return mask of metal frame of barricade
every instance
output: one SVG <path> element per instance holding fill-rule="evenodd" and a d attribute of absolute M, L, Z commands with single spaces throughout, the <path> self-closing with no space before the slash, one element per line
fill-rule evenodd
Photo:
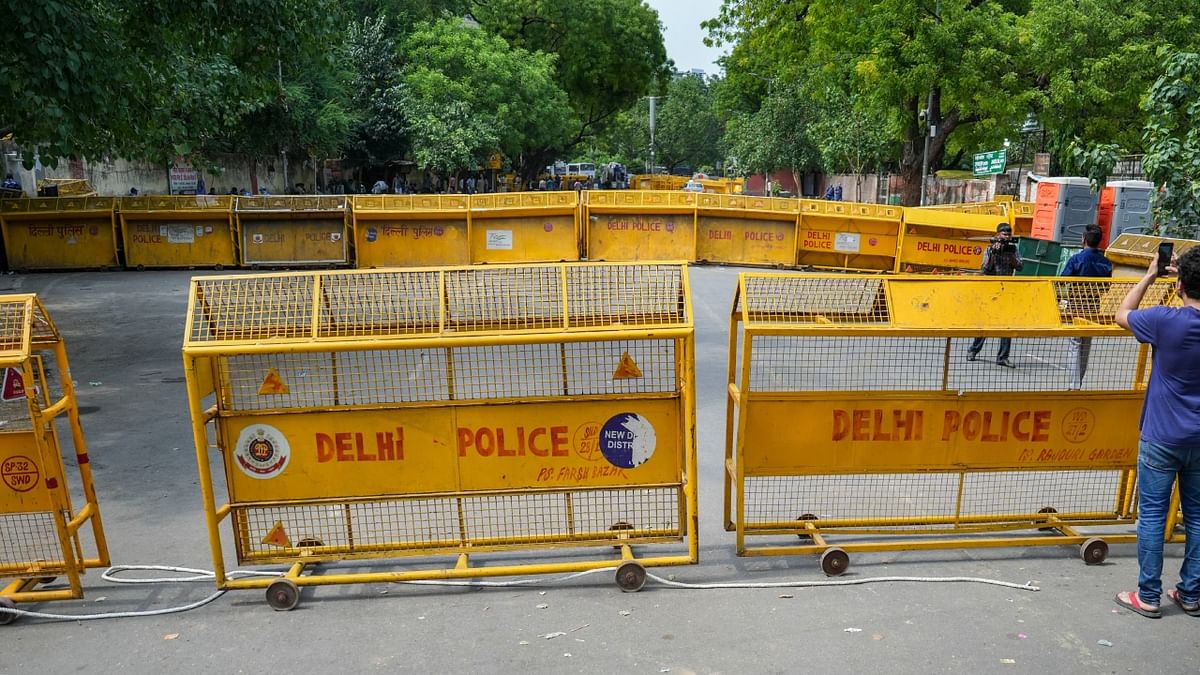
<path fill-rule="evenodd" d="M 474 194 L 469 198 L 468 227 L 470 247 L 470 262 L 475 264 L 559 262 L 580 260 L 581 238 L 579 223 L 580 191 L 560 191 Z"/>
<path fill-rule="evenodd" d="M 228 195 L 183 195 L 161 196 L 120 197 L 118 211 L 126 267 L 141 270 L 150 267 L 172 268 L 206 266 L 218 270 L 239 265 L 238 240 L 233 211 L 235 197 Z M 224 228 L 224 232 L 214 231 L 214 228 Z"/>
<path fill-rule="evenodd" d="M 114 197 L 8 198 L 0 202 L 0 223 L 9 269 L 14 271 L 68 269 L 105 269 L 119 267 L 116 204 Z M 50 254 L 58 245 L 62 245 L 55 255 Z M 101 240 L 106 246 L 97 246 Z"/>
<path fill-rule="evenodd" d="M 320 266 L 348 266 L 353 260 L 350 238 L 349 198 L 341 195 L 238 196 L 233 210 L 237 225 L 240 261 L 243 266 L 255 269 L 262 267 Z M 285 242 L 286 233 L 269 231 L 263 232 L 250 232 L 262 227 L 264 223 L 270 223 L 269 229 L 277 230 L 287 228 L 304 235 L 290 249 L 298 254 L 288 258 L 282 255 L 271 257 L 259 254 L 259 247 L 281 255 L 287 247 L 274 246 Z M 294 224 L 298 220 L 315 232 L 299 232 L 302 228 Z M 331 229 L 318 224 L 326 221 L 339 224 Z M 303 250 L 312 255 L 306 256 L 299 253 Z"/>
<path fill-rule="evenodd" d="M 295 607 L 301 586 L 571 572 L 615 567 L 622 590 L 640 589 L 648 566 L 693 564 L 698 561 L 694 378 L 694 332 L 686 263 L 642 264 L 570 263 L 534 265 L 343 271 L 193 278 L 183 353 L 203 501 L 218 588 L 267 588 L 267 600 L 276 610 Z M 304 568 L 325 561 L 441 555 L 457 561 L 413 570 L 305 575 Z M 289 565 L 282 579 L 232 579 L 225 574 L 221 527 L 227 521 L 232 529 L 239 563 Z M 504 560 L 503 552 L 616 547 L 620 556 L 539 562 Z M 221 452 L 229 502 L 218 507 L 210 461 L 209 424 Z M 686 540 L 686 550 L 635 558 L 633 548 Z M 495 553 L 499 564 L 472 565 L 473 556 Z"/>
<path fill-rule="evenodd" d="M 471 196 L 458 194 L 416 194 L 412 195 L 355 195 L 352 199 L 351 218 L 357 268 L 422 267 L 433 265 L 463 265 L 471 263 Z"/>
<path fill-rule="evenodd" d="M 767 274 L 741 274 L 734 300 L 730 328 L 724 492 L 726 529 L 735 531 L 738 555 L 820 554 L 823 571 L 840 575 L 850 563 L 846 552 L 1078 544 L 1087 563 L 1103 562 L 1110 542 L 1133 542 L 1138 413 L 1149 368 L 1148 349 L 1113 322 L 1113 314 L 1134 280 L 1111 281 L 1017 278 Z M 1017 369 L 1000 368 L 987 359 L 967 360 L 971 337 L 1015 337 Z M 1173 285 L 1155 284 L 1142 306 L 1171 301 Z M 749 547 L 748 537 L 777 537 Z M 1079 528 L 1104 526 L 1108 531 L 1086 533 Z M 1055 534 L 1013 534 L 1021 530 L 1040 530 Z M 829 543 L 840 534 L 847 542 Z"/>
<path fill-rule="evenodd" d="M 0 590 L 0 607 L 13 608 L 16 603 L 80 598 L 83 594 L 80 577 L 86 569 L 108 566 L 109 556 L 82 428 L 63 339 L 36 294 L 0 296 L 0 371 L 3 375 L 5 400 L 0 402 L 9 421 L 0 431 L 0 578 L 14 579 Z M 85 503 L 77 512 L 73 508 L 55 420 L 66 415 Z M 79 532 L 90 522 L 96 550 L 95 558 L 86 556 Z M 36 587 L 52 582 L 58 576 L 66 576 L 68 589 L 40 589 Z M 44 359 L 53 355 L 55 382 L 49 378 Z M 18 615 L 0 611 L 0 625 L 12 622 Z"/>

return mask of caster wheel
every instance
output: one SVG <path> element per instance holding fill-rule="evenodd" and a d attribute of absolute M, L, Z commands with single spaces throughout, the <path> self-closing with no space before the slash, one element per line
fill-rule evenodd
<path fill-rule="evenodd" d="M 214 270 L 217 271 L 223 271 L 224 267 L 224 265 L 219 263 L 214 265 Z"/>
<path fill-rule="evenodd" d="M 1109 548 L 1107 543 L 1103 539 L 1097 538 L 1090 538 L 1083 543 L 1080 548 L 1080 555 L 1082 560 L 1088 565 L 1098 565 L 1102 563 L 1106 560 Z"/>
<path fill-rule="evenodd" d="M 308 548 L 323 547 L 324 545 L 322 540 L 318 538 L 308 537 L 298 541 L 296 545 L 299 548 Z"/>
<path fill-rule="evenodd" d="M 820 564 L 823 572 L 828 576 L 840 576 L 848 569 L 849 563 L 849 556 L 844 550 L 834 547 L 826 550 L 820 557 Z"/>
<path fill-rule="evenodd" d="M 0 626 L 9 624 L 13 622 L 18 618 L 17 614 L 2 612 L 0 615 Z M 5 597 L 0 597 L 0 608 L 11 609 L 15 609 L 16 607 L 15 603 L 10 599 Z"/>
<path fill-rule="evenodd" d="M 299 604 L 300 596 L 299 587 L 292 581 L 288 579 L 280 579 L 271 583 L 267 589 L 266 594 L 267 602 L 271 608 L 277 611 L 289 611 L 293 609 Z"/>
<path fill-rule="evenodd" d="M 817 516 L 810 513 L 806 513 L 797 518 L 797 521 L 813 521 L 818 520 Z M 798 538 L 803 541 L 811 541 L 812 537 L 808 534 L 797 534 Z"/>
<path fill-rule="evenodd" d="M 1058 513 L 1056 509 L 1052 507 L 1044 507 L 1037 512 L 1040 513 L 1047 514 L 1051 514 Z M 1050 532 L 1055 531 L 1056 528 L 1052 527 L 1043 527 L 1038 529 L 1043 532 Z"/>
<path fill-rule="evenodd" d="M 618 586 L 625 592 L 638 592 L 643 588 L 646 578 L 646 573 L 645 569 L 641 564 L 631 561 L 627 561 L 620 565 L 616 572 L 615 579 Z"/>
<path fill-rule="evenodd" d="M 135 267 L 136 271 L 140 272 L 144 272 L 146 268 L 145 269 L 145 265 L 140 264 Z"/>
<path fill-rule="evenodd" d="M 53 583 L 57 580 L 58 577 L 50 576 L 48 577 L 42 577 L 37 579 L 36 582 L 39 585 L 47 585 Z"/>

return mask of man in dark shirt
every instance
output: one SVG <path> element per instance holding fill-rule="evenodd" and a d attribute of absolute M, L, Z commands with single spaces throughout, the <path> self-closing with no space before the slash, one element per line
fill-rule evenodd
<path fill-rule="evenodd" d="M 1098 248 L 1103 236 L 1101 228 L 1096 225 L 1087 225 L 1082 241 L 1083 249 L 1068 260 L 1062 272 L 1062 276 L 1093 278 L 1112 278 L 1112 264 Z M 1067 307 L 1070 314 L 1081 315 L 1094 320 L 1100 294 L 1098 285 L 1071 284 L 1079 288 L 1068 288 Z M 1092 340 L 1090 337 L 1070 338 L 1070 348 L 1073 365 L 1071 390 L 1080 390 L 1088 364 Z"/>
<path fill-rule="evenodd" d="M 1115 323 L 1130 330 L 1138 341 L 1152 345 L 1152 364 L 1140 422 L 1137 478 L 1138 518 L 1137 522 L 1138 590 L 1117 593 L 1116 603 L 1150 619 L 1162 616 L 1160 605 L 1163 594 L 1190 616 L 1200 616 L 1200 248 L 1193 248 L 1182 254 L 1168 272 L 1179 272 L 1175 291 L 1182 305 L 1139 308 L 1144 295 L 1158 277 L 1157 254 L 1143 278 L 1129 292 L 1115 314 Z M 1161 577 L 1163 562 L 1164 528 L 1177 484 L 1186 537 L 1178 584 L 1164 594 Z"/>
<path fill-rule="evenodd" d="M 1023 268 L 1023 261 L 1012 237 L 1012 227 L 1007 223 L 1000 223 L 997 227 L 997 234 L 992 238 L 988 247 L 984 250 L 981 269 L 983 275 L 996 276 L 1010 276 Z M 1009 360 L 1012 338 L 1001 338 L 996 360 L 996 364 L 1008 368 L 1016 368 Z M 986 339 L 978 336 L 973 341 L 968 351 L 967 361 L 976 361 Z"/>

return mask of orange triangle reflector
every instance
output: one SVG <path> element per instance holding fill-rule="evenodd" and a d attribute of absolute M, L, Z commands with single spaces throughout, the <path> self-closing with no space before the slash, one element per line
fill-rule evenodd
<path fill-rule="evenodd" d="M 283 526 L 281 521 L 276 521 L 273 527 L 261 541 L 264 545 L 271 545 L 286 548 L 290 548 L 292 544 Z"/>
<path fill-rule="evenodd" d="M 616 380 L 640 378 L 643 377 L 643 373 L 627 351 L 622 354 L 620 361 L 614 373 L 612 379 Z"/>
<path fill-rule="evenodd" d="M 276 369 L 270 368 L 258 391 L 259 395 L 287 394 L 291 391 L 288 386 L 282 379 Z"/>

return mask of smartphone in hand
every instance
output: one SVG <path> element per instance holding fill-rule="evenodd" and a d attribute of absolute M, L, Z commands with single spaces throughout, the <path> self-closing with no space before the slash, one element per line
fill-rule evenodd
<path fill-rule="evenodd" d="M 1157 275 L 1161 277 L 1167 275 L 1167 266 L 1171 263 L 1173 254 L 1173 242 L 1164 242 L 1159 243 L 1158 248 Z"/>

